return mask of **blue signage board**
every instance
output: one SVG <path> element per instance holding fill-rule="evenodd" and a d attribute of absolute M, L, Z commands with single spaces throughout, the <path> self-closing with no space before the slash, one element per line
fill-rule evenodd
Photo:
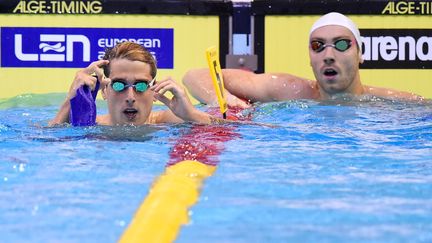
<path fill-rule="evenodd" d="M 102 58 L 104 55 L 105 49 L 113 47 L 116 43 L 126 41 L 132 41 L 142 45 L 150 51 L 156 59 L 158 68 L 167 69 L 173 69 L 174 33 L 174 29 L 146 28 L 63 28 L 41 27 L 0 27 L 1 43 L 1 67 L 43 67 L 74 68 L 87 66 L 92 62 Z"/>

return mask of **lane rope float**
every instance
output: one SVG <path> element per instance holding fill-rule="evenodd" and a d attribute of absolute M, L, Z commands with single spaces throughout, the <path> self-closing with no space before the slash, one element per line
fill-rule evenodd
<path fill-rule="evenodd" d="M 155 182 L 146 198 L 139 208 L 131 222 L 119 241 L 122 243 L 139 242 L 160 243 L 174 241 L 182 224 L 187 224 L 189 219 L 188 212 L 189 207 L 196 203 L 198 199 L 200 189 L 204 180 L 213 174 L 216 168 L 215 166 L 209 165 L 196 161 L 189 161 L 182 161 L 174 165 L 167 167 L 165 171 Z"/>

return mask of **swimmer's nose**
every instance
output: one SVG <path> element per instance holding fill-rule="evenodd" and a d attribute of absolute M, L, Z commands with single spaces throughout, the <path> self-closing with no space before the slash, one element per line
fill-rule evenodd
<path fill-rule="evenodd" d="M 335 49 L 332 47 L 328 47 L 326 48 L 325 48 L 323 52 L 324 52 L 324 61 L 326 64 L 330 64 L 334 63 L 335 59 L 335 54 L 334 56 Z"/>
<path fill-rule="evenodd" d="M 124 92 L 127 92 L 126 103 L 127 101 L 128 105 L 132 105 L 134 104 L 136 100 L 135 96 L 135 92 L 133 88 L 132 87 L 128 87 L 126 91 Z"/>
<path fill-rule="evenodd" d="M 135 103 L 135 99 L 127 99 L 126 101 L 130 107 L 132 105 Z"/>

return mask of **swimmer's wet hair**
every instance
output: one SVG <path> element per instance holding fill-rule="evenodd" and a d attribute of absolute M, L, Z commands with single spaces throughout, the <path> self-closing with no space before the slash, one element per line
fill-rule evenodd
<path fill-rule="evenodd" d="M 126 59 L 132 61 L 140 61 L 149 64 L 151 69 L 151 74 L 152 78 L 155 78 L 157 71 L 156 61 L 151 53 L 144 47 L 136 43 L 127 41 L 116 44 L 113 48 L 109 48 L 105 50 L 104 60 L 109 60 L 110 62 L 115 59 Z M 104 66 L 104 73 L 107 78 L 110 74 L 110 64 Z"/>

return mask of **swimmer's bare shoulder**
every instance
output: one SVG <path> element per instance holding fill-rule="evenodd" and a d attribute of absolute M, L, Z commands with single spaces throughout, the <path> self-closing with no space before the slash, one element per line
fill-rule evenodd
<path fill-rule="evenodd" d="M 273 87 L 275 100 L 280 100 L 303 99 L 319 99 L 319 91 L 317 81 L 303 78 L 293 75 L 286 73 L 268 73 L 270 74 L 265 74 L 267 79 L 271 79 L 275 86 Z"/>
<path fill-rule="evenodd" d="M 410 92 L 402 91 L 386 88 L 369 86 L 364 84 L 364 88 L 365 94 L 381 97 L 385 98 L 402 100 L 417 101 L 423 101 L 426 99 L 425 98 L 419 95 Z"/>
<path fill-rule="evenodd" d="M 104 114 L 106 115 L 100 115 L 96 117 L 96 124 L 101 125 L 111 125 L 110 118 L 109 114 Z"/>

